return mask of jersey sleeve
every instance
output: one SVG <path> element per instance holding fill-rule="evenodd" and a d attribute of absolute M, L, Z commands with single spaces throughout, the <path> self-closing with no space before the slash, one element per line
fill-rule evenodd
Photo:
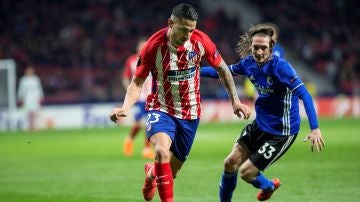
<path fill-rule="evenodd" d="M 208 62 L 210 66 L 215 67 L 215 68 L 219 66 L 220 62 L 222 61 L 222 57 L 218 51 L 216 46 L 211 39 L 207 35 L 203 33 L 203 43 L 205 51 L 205 55 L 204 56 L 207 61 Z"/>
<path fill-rule="evenodd" d="M 303 100 L 304 107 L 307 115 L 310 127 L 310 129 L 315 129 L 319 127 L 316 113 L 312 98 L 308 91 L 305 87 L 306 86 L 302 85 L 295 89 L 295 93 L 299 98 Z"/>
<path fill-rule="evenodd" d="M 229 69 L 233 76 L 241 75 L 245 75 L 245 60 L 243 59 L 241 60 L 236 64 L 229 65 Z"/>
<path fill-rule="evenodd" d="M 144 45 L 144 46 L 141 50 L 137 66 L 135 73 L 135 76 L 138 77 L 145 79 L 147 78 L 151 69 L 155 64 L 155 54 L 153 50 L 154 49 L 152 43 L 149 42 Z"/>
<path fill-rule="evenodd" d="M 275 68 L 275 74 L 281 82 L 287 86 L 290 90 L 294 90 L 298 87 L 302 85 L 304 85 L 301 79 L 297 74 L 295 70 L 288 62 L 282 61 L 278 63 L 278 64 Z"/>

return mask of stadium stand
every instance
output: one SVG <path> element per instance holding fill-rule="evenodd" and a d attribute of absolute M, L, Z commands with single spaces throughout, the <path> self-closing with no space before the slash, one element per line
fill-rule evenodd
<path fill-rule="evenodd" d="M 0 59 L 7 58 L 14 58 L 17 63 L 17 74 L 19 78 L 26 66 L 30 64 L 36 67 L 44 86 L 46 104 L 60 103 L 105 102 L 119 101 L 123 98 L 125 90 L 121 88 L 120 75 L 125 58 L 133 52 L 138 37 L 145 36 L 166 25 L 166 21 L 170 14 L 166 12 L 181 1 L 176 0 L 168 1 L 164 0 L 152 1 L 141 0 L 123 1 L 108 0 L 104 1 L 67 0 L 61 1 L 20 1 L 2 0 L 0 8 Z M 278 23 L 282 32 L 281 39 L 284 44 L 289 47 L 311 68 L 315 68 L 318 73 L 325 75 L 334 82 L 338 93 L 353 94 L 359 85 L 360 71 L 359 54 L 360 40 L 357 23 L 360 15 L 355 9 L 359 7 L 359 3 L 353 0 L 347 1 L 328 1 L 324 0 L 316 2 L 310 1 L 276 1 L 266 2 L 254 0 L 253 5 L 257 6 L 264 20 Z M 236 17 L 228 14 L 226 9 L 219 7 L 210 12 L 206 12 L 207 7 L 196 1 L 190 1 L 199 11 L 200 19 L 198 27 L 208 33 L 214 40 L 228 64 L 236 62 L 238 58 L 234 50 L 243 26 Z M 221 86 L 210 80 L 203 79 L 202 92 L 203 98 L 220 98 L 226 96 Z M 236 83 L 242 83 L 241 79 Z"/>
<path fill-rule="evenodd" d="M 360 6 L 360 2 L 354 0 L 344 1 L 334 1 L 322 0 L 314 2 L 310 0 L 300 1 L 293 0 L 287 1 L 276 0 L 274 1 L 264 1 L 256 0 L 251 2 L 259 7 L 264 20 L 269 21 L 277 22 L 282 32 L 281 39 L 284 44 L 291 48 L 296 55 L 306 62 L 308 67 L 313 69 L 320 74 L 324 75 L 335 84 L 337 93 L 342 93 L 346 95 L 359 95 L 360 65 L 359 54 L 360 56 L 360 35 L 358 23 L 360 20 L 360 16 L 358 9 Z"/>

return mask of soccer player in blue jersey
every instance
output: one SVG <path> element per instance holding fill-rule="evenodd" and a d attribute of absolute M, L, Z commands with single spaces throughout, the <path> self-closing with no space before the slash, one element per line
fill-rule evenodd
<path fill-rule="evenodd" d="M 268 24 L 260 24 L 252 26 L 246 34 L 242 36 L 238 45 L 238 49 L 241 59 L 237 64 L 228 66 L 233 75 L 244 75 L 248 77 L 256 88 L 259 95 L 255 103 L 256 116 L 255 120 L 244 128 L 237 139 L 230 154 L 224 159 L 224 170 L 221 177 L 219 197 L 221 201 L 231 201 L 232 195 L 237 183 L 237 176 L 239 172 L 242 179 L 260 190 L 256 198 L 261 201 L 269 199 L 273 193 L 281 184 L 279 179 L 269 180 L 262 172 L 283 155 L 289 148 L 295 140 L 299 131 L 300 124 L 299 105 L 299 97 L 303 101 L 310 125 L 311 132 L 303 140 L 311 142 L 311 150 L 319 152 L 324 148 L 324 142 L 318 125 L 317 116 L 313 104 L 311 95 L 309 94 L 302 81 L 293 68 L 286 60 L 280 58 L 274 54 L 272 54 L 272 50 L 276 42 L 275 28 Z M 201 76 L 217 78 L 217 73 L 212 67 L 203 67 L 201 71 Z"/>
<path fill-rule="evenodd" d="M 273 23 L 269 22 L 265 23 L 262 23 L 263 26 L 268 26 L 274 29 L 274 34 L 272 38 L 276 41 L 273 48 L 272 49 L 272 53 L 280 58 L 285 59 L 285 52 L 282 46 L 277 40 L 279 36 L 279 29 L 277 25 Z M 248 99 L 249 98 L 251 101 L 255 101 L 257 97 L 256 89 L 252 84 L 249 78 L 245 78 L 244 83 L 244 92 Z M 312 95 L 310 91 L 309 91 L 311 95 Z M 254 114 L 256 113 L 251 113 Z"/>

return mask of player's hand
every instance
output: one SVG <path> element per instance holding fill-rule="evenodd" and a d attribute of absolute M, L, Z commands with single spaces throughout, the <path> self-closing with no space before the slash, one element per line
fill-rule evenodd
<path fill-rule="evenodd" d="M 249 107 L 248 106 L 243 104 L 239 101 L 240 102 L 235 102 L 233 105 L 234 114 L 236 114 L 239 118 L 244 117 L 244 119 L 249 119 L 250 115 L 251 115 L 251 111 Z"/>
<path fill-rule="evenodd" d="M 128 110 L 121 108 L 114 108 L 110 114 L 110 117 L 111 121 L 115 122 L 113 123 L 118 123 L 118 122 L 121 117 L 125 117 L 128 116 Z"/>
<path fill-rule="evenodd" d="M 313 152 L 315 148 L 317 152 L 319 152 L 324 148 L 325 144 L 321 134 L 321 132 L 319 128 L 315 129 L 314 129 L 305 137 L 304 142 L 307 142 L 309 140 L 311 143 L 311 151 Z"/>

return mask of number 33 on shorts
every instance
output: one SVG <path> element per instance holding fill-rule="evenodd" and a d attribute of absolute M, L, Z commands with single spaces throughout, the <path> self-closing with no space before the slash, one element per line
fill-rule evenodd
<path fill-rule="evenodd" d="M 265 143 L 258 151 L 259 154 L 263 155 L 265 159 L 270 159 L 272 156 L 274 151 L 276 151 L 276 149 L 268 143 L 266 141 Z"/>

